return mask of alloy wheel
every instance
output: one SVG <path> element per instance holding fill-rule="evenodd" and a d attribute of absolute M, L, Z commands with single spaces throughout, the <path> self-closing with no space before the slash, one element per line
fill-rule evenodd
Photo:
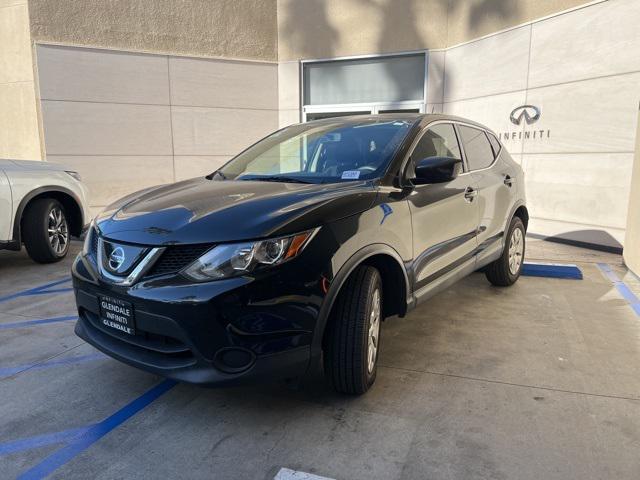
<path fill-rule="evenodd" d="M 515 228 L 511 235 L 509 246 L 509 270 L 512 275 L 516 275 L 519 270 L 523 260 L 524 246 L 524 240 L 522 230 L 519 228 Z"/>
<path fill-rule="evenodd" d="M 48 225 L 47 230 L 49 243 L 53 251 L 58 255 L 60 255 L 64 253 L 67 247 L 69 239 L 68 225 L 64 214 L 60 208 L 56 207 L 51 209 L 48 218 Z"/>
<path fill-rule="evenodd" d="M 381 297 L 380 290 L 376 289 L 373 294 L 368 333 L 367 364 L 369 374 L 372 373 L 375 366 L 379 344 L 381 311 Z"/>

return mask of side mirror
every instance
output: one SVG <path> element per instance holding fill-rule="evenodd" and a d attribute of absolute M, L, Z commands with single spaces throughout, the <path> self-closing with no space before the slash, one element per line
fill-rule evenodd
<path fill-rule="evenodd" d="M 462 167 L 462 160 L 450 157 L 428 157 L 417 162 L 415 169 L 415 176 L 414 183 L 424 184 L 433 183 L 441 183 L 448 182 L 456 178 L 460 172 Z"/>

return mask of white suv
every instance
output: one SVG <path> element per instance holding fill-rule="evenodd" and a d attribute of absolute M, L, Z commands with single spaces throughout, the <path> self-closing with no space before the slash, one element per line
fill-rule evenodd
<path fill-rule="evenodd" d="M 70 236 L 79 237 L 90 218 L 87 203 L 87 190 L 80 180 L 78 173 L 58 164 L 39 161 L 24 161 L 0 159 L 0 249 L 20 250 L 23 242 L 30 257 L 35 261 L 41 263 L 49 263 L 58 261 L 65 257 L 69 249 Z"/>

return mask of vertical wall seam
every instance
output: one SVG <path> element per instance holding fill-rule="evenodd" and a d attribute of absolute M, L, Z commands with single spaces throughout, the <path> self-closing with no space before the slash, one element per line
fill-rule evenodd
<path fill-rule="evenodd" d="M 172 108 L 173 104 L 172 99 L 171 80 L 170 65 L 170 56 L 168 55 L 166 56 L 167 62 L 167 70 L 168 92 L 169 97 L 168 100 L 169 111 L 170 129 L 171 146 L 172 158 L 172 165 L 173 179 L 174 183 L 177 180 L 176 176 L 175 155 L 174 138 L 173 121 Z"/>

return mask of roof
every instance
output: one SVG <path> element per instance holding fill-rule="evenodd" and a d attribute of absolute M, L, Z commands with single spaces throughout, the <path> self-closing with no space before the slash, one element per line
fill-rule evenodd
<path fill-rule="evenodd" d="M 456 116 L 443 114 L 399 113 L 386 113 L 382 114 L 360 115 L 343 116 L 314 120 L 306 123 L 312 123 L 316 124 L 329 123 L 360 124 L 369 122 L 408 121 L 417 124 L 426 125 L 435 121 L 442 121 L 461 122 L 471 124 L 483 129 L 490 130 L 489 128 L 472 120 Z"/>

